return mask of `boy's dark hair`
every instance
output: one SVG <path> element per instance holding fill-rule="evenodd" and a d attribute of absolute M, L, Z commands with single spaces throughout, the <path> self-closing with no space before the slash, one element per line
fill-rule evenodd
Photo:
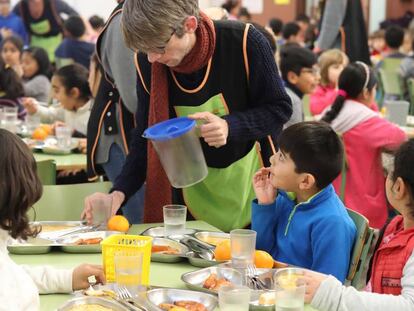
<path fill-rule="evenodd" d="M 51 65 L 50 63 L 48 54 L 45 49 L 44 49 L 40 47 L 29 47 L 25 49 L 24 49 L 23 53 L 28 53 L 35 59 L 38 64 L 39 69 L 38 70 L 33 76 L 33 77 L 39 75 L 44 75 L 50 78 L 51 74 Z"/>
<path fill-rule="evenodd" d="M 288 23 L 287 23 L 283 26 L 282 35 L 285 40 L 289 39 L 290 37 L 298 34 L 300 30 L 300 26 L 295 22 L 290 22 Z"/>
<path fill-rule="evenodd" d="M 35 236 L 39 231 L 29 227 L 29 220 L 26 212 L 39 200 L 42 194 L 42 186 L 37 174 L 36 163 L 31 151 L 19 137 L 4 129 L 0 129 L 0 143 L 8 152 L 0 152 L 0 227 L 4 230 L 8 231 L 13 238 L 21 238 L 26 239 L 31 236 Z"/>
<path fill-rule="evenodd" d="M 89 18 L 89 22 L 94 30 L 96 30 L 100 28 L 104 27 L 105 23 L 104 19 L 101 17 L 97 15 L 94 15 Z"/>
<path fill-rule="evenodd" d="M 316 187 L 320 190 L 327 186 L 340 174 L 343 161 L 343 146 L 341 140 L 333 129 L 328 125 L 322 122 L 312 121 L 298 123 L 291 126 L 284 130 L 278 139 L 279 148 L 282 152 L 287 153 L 295 164 L 295 171 L 298 173 L 308 173 L 314 176 L 316 183 Z"/>
<path fill-rule="evenodd" d="M 13 100 L 17 99 L 24 96 L 24 89 L 22 81 L 13 68 L 5 64 L 2 58 L 0 56 L 0 90 L 6 94 L 3 98 Z"/>
<path fill-rule="evenodd" d="M 317 58 L 313 52 L 308 49 L 298 46 L 291 45 L 293 46 L 283 47 L 281 48 L 280 57 L 280 69 L 282 77 L 285 81 L 288 81 L 288 72 L 293 72 L 297 75 L 300 75 L 302 68 L 312 68 L 317 62 Z"/>
<path fill-rule="evenodd" d="M 410 195 L 410 200 L 409 205 L 411 208 L 411 216 L 414 217 L 414 203 L 413 198 L 414 192 L 414 139 L 411 139 L 406 142 L 400 146 L 395 155 L 394 162 L 394 167 L 393 171 L 390 176 L 391 180 L 395 181 L 399 176 L 404 182 Z"/>
<path fill-rule="evenodd" d="M 80 38 L 85 34 L 86 28 L 84 23 L 81 17 L 76 15 L 73 15 L 66 19 L 64 23 L 64 28 L 71 37 L 76 39 Z"/>
<path fill-rule="evenodd" d="M 297 22 L 302 22 L 308 24 L 310 24 L 310 17 L 307 15 L 302 13 L 302 14 L 297 15 L 296 19 L 294 20 Z"/>
<path fill-rule="evenodd" d="M 245 7 L 241 7 L 239 11 L 238 18 L 239 16 L 239 18 L 243 16 L 247 18 L 249 20 L 251 19 L 251 15 L 247 8 Z"/>
<path fill-rule="evenodd" d="M 254 23 L 251 23 L 266 39 L 269 43 L 273 54 L 275 54 L 277 49 L 275 39 L 273 35 L 265 28 L 259 24 L 252 22 Z"/>
<path fill-rule="evenodd" d="M 361 62 L 355 62 L 346 66 L 339 76 L 338 83 L 338 89 L 346 91 L 347 97 L 345 98 L 343 95 L 338 95 L 335 100 L 330 109 L 323 117 L 322 120 L 330 124 L 338 115 L 343 107 L 345 102 L 346 98 L 353 99 L 357 98 L 359 94 L 363 91 L 366 79 L 367 79 L 367 72 L 369 75 L 367 86 L 368 91 L 371 91 L 377 83 L 377 79 L 372 69 L 365 64 Z"/>
<path fill-rule="evenodd" d="M 88 80 L 88 76 L 89 74 L 87 69 L 83 66 L 76 63 L 62 67 L 56 71 L 55 76 L 59 77 L 61 82 L 65 89 L 67 94 L 72 88 L 78 88 L 80 92 L 80 98 L 84 100 L 89 100 L 92 96 Z"/>
<path fill-rule="evenodd" d="M 404 29 L 401 27 L 397 25 L 391 25 L 386 29 L 385 34 L 385 41 L 388 47 L 395 49 L 397 49 L 402 45 L 404 38 Z"/>
<path fill-rule="evenodd" d="M 10 42 L 22 53 L 23 51 L 24 44 L 20 37 L 15 36 L 11 36 L 6 38 L 1 41 L 1 47 L 2 49 L 5 44 L 5 43 Z"/>
<path fill-rule="evenodd" d="M 278 36 L 282 30 L 283 28 L 283 21 L 277 18 L 271 18 L 269 22 L 269 26 L 272 30 L 274 34 L 274 35 Z"/>

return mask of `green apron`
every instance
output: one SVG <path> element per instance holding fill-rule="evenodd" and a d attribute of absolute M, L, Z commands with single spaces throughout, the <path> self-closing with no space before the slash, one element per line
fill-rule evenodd
<path fill-rule="evenodd" d="M 56 35 L 52 36 L 43 36 L 41 35 L 50 32 L 51 28 L 50 22 L 48 20 L 44 20 L 36 23 L 31 23 L 30 26 L 32 32 L 31 39 L 31 46 L 40 47 L 44 48 L 47 51 L 50 61 L 53 62 L 55 58 L 55 51 L 60 44 L 62 40 L 62 34 L 60 33 Z"/>
<path fill-rule="evenodd" d="M 247 226 L 251 220 L 251 203 L 255 196 L 252 184 L 252 180 L 254 175 L 260 166 L 259 157 L 255 145 L 249 153 L 226 168 L 208 168 L 208 176 L 201 182 L 193 186 L 183 189 L 183 194 L 184 200 L 191 214 L 197 219 L 203 220 L 211 224 L 224 231 L 229 231 L 235 228 L 241 228 Z M 177 116 L 187 116 L 196 112 L 207 111 L 221 117 L 229 113 L 222 94 L 218 94 L 200 106 L 174 106 Z"/>

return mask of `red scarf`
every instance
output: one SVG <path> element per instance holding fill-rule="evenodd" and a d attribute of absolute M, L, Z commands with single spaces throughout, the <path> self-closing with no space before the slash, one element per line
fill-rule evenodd
<path fill-rule="evenodd" d="M 163 221 L 162 205 L 171 204 L 172 198 L 171 186 L 159 160 L 155 150 L 150 142 L 148 142 L 146 188 L 144 216 L 144 222 L 148 223 L 159 222 Z M 172 68 L 173 72 L 184 73 L 192 73 L 206 66 L 214 52 L 216 39 L 214 25 L 212 21 L 204 13 L 200 13 L 201 19 L 196 32 L 196 43 L 192 50 L 188 53 L 177 67 Z M 150 102 L 148 124 L 149 127 L 162 121 L 169 119 L 169 106 L 168 79 L 167 75 L 168 66 L 156 62 L 152 64 Z"/>

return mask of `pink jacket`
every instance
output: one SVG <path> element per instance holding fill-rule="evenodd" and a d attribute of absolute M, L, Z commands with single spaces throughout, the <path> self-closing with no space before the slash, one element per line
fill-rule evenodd
<path fill-rule="evenodd" d="M 379 117 L 373 117 L 347 130 L 343 134 L 348 167 L 346 178 L 345 199 L 345 203 L 346 207 L 356 211 L 368 218 L 370 226 L 376 228 L 380 228 L 384 225 L 388 215 L 385 191 L 385 178 L 381 161 L 381 153 L 383 149 L 396 149 L 406 138 L 405 133 L 399 128 L 386 120 Z M 337 193 L 340 194 L 341 182 L 341 175 L 333 183 Z"/>
<path fill-rule="evenodd" d="M 314 91 L 310 96 L 310 111 L 313 116 L 321 114 L 326 108 L 333 104 L 336 98 L 337 94 L 337 90 L 329 86 L 318 85 Z M 378 108 L 375 102 L 369 107 L 374 111 L 378 111 Z"/>

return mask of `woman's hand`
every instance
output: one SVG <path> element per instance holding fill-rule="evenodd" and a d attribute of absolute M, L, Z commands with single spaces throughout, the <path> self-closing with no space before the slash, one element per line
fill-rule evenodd
<path fill-rule="evenodd" d="M 203 137 L 206 143 L 210 146 L 218 148 L 222 146 L 226 145 L 229 131 L 227 121 L 220 117 L 212 113 L 208 112 L 200 112 L 187 116 L 191 119 L 204 121 L 204 124 L 199 126 L 200 130 L 201 137 Z"/>
<path fill-rule="evenodd" d="M 253 176 L 253 187 L 259 204 L 263 205 L 267 205 L 272 203 L 275 201 L 277 193 L 277 189 L 274 188 L 270 182 L 270 168 L 262 168 Z"/>

